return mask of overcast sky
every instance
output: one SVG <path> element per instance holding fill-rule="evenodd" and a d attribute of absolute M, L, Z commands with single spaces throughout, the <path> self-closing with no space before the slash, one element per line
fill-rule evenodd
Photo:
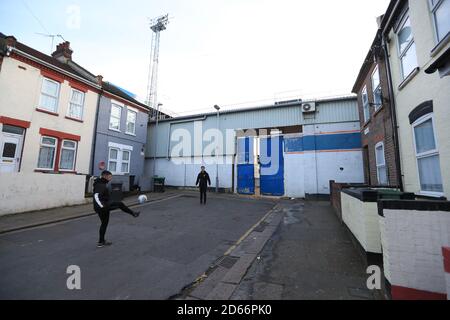
<path fill-rule="evenodd" d="M 368 51 L 377 29 L 376 17 L 384 13 L 390 0 L 149 0 L 83 0 L 79 1 L 33 0 L 0 0 L 0 32 L 14 35 L 19 41 L 46 53 L 50 53 L 51 39 L 37 34 L 60 34 L 69 41 L 74 52 L 73 59 L 93 73 L 103 75 L 105 80 L 110 81 L 142 97 L 146 97 L 151 36 L 147 19 L 169 13 L 171 20 L 167 30 L 161 34 L 159 81 L 158 96 L 165 109 L 169 109 L 181 115 L 189 111 L 212 111 L 215 104 L 223 106 L 241 106 L 270 103 L 274 99 L 319 96 L 350 93 L 360 67 Z M 55 39 L 54 47 L 61 39 Z"/>

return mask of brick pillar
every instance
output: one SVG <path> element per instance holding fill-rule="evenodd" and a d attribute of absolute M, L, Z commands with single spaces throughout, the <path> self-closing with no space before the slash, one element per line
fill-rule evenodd
<path fill-rule="evenodd" d="M 447 295 L 447 300 L 450 300 L 450 247 L 443 247 L 442 249 L 444 264 L 445 277 L 446 281 Z"/>

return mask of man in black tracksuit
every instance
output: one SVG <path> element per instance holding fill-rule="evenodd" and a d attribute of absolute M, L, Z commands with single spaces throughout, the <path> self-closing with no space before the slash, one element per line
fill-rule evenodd
<path fill-rule="evenodd" d="M 111 210 L 120 209 L 125 212 L 135 217 L 139 217 L 139 212 L 136 212 L 127 207 L 123 202 L 111 202 L 109 198 L 109 191 L 107 185 L 112 179 L 112 173 L 106 170 L 102 172 L 101 177 L 95 180 L 94 185 L 94 202 L 94 210 L 98 215 L 101 221 L 101 224 L 99 232 L 99 241 L 97 247 L 101 247 L 113 244 L 113 243 L 105 241 L 105 235 L 109 220 L 110 212 Z"/>
<path fill-rule="evenodd" d="M 208 184 L 211 185 L 211 180 L 210 182 L 209 174 L 205 171 L 205 167 L 203 165 L 201 168 L 201 172 L 199 173 L 197 178 L 196 185 L 199 185 L 200 193 L 200 204 L 204 203 L 205 205 L 206 203 L 206 198 L 207 186 Z"/>

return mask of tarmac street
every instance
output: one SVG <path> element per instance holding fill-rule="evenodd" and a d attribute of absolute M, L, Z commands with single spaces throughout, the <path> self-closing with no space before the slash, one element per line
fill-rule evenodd
<path fill-rule="evenodd" d="M 224 255 L 241 237 L 277 204 L 272 200 L 259 200 L 220 195 L 208 195 L 208 202 L 206 206 L 200 205 L 197 194 L 186 193 L 178 197 L 148 203 L 140 207 L 141 215 L 136 219 L 124 213 L 118 212 L 112 213 L 105 239 L 113 242 L 112 246 L 97 249 L 99 218 L 94 215 L 38 227 L 0 234 L 0 299 L 167 299 L 177 294 L 203 274 L 212 264 Z M 68 290 L 67 281 L 71 274 L 66 273 L 68 266 L 78 266 L 80 270 L 80 279 L 81 289 Z"/>

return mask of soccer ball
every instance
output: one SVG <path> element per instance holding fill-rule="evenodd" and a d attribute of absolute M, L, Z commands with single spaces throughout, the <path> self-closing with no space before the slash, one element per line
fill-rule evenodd
<path fill-rule="evenodd" d="M 146 195 L 140 195 L 138 198 L 139 203 L 141 204 L 147 201 L 148 200 Z"/>

